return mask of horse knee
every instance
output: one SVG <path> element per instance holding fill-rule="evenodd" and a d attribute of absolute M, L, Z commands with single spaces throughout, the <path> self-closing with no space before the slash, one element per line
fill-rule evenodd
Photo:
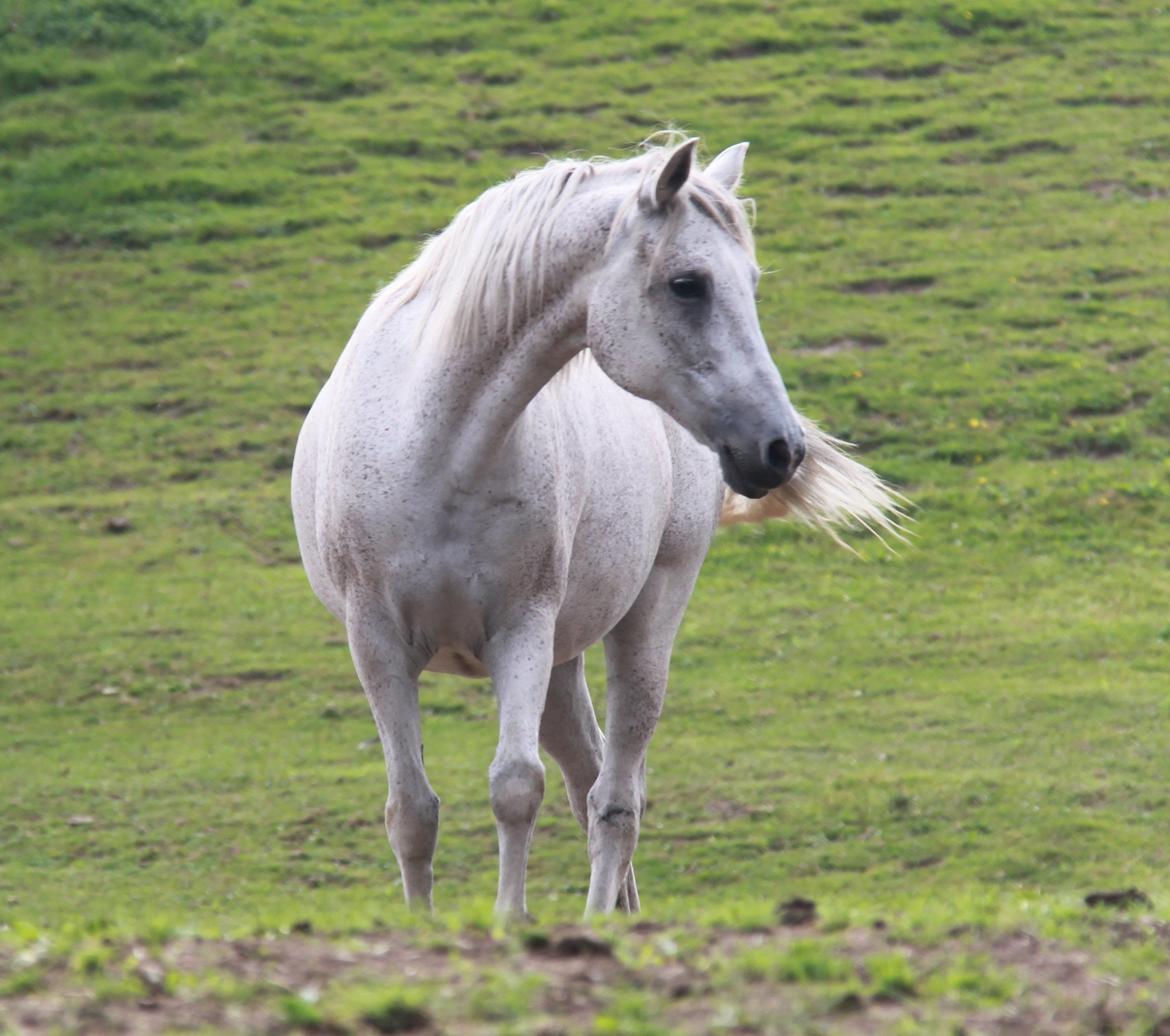
<path fill-rule="evenodd" d="M 535 817 L 543 798 L 545 783 L 545 770 L 539 759 L 501 759 L 497 757 L 489 771 L 489 779 L 491 806 L 497 821 L 504 824 L 521 823 L 531 823 Z"/>
<path fill-rule="evenodd" d="M 433 856 L 437 840 L 440 800 L 434 792 L 428 789 L 424 792 L 394 795 L 387 802 L 385 812 L 386 829 L 392 849 L 400 860 L 429 861 Z"/>

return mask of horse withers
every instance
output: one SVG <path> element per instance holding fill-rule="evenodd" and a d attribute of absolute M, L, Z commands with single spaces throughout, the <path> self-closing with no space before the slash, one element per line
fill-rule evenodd
<path fill-rule="evenodd" d="M 693 138 L 621 160 L 554 160 L 484 192 L 423 248 L 417 259 L 373 299 L 304 422 L 293 466 L 293 510 L 304 565 L 315 593 L 343 623 L 384 751 L 389 789 L 384 818 L 408 902 L 430 906 L 440 804 L 424 772 L 418 682 L 422 670 L 491 678 L 498 701 L 499 741 L 488 777 L 499 840 L 498 912 L 524 915 L 527 855 L 545 785 L 541 745 L 563 770 L 573 812 L 587 832 L 591 868 L 587 912 L 639 907 L 632 861 L 645 802 L 644 760 L 665 696 L 672 645 L 717 525 L 789 514 L 826 527 L 845 520 L 896 533 L 898 502 L 877 477 L 794 410 L 759 327 L 754 298 L 759 275 L 745 209 L 736 194 L 748 145 L 736 144 L 700 169 Z M 582 653 L 603 641 L 607 668 L 606 731 L 600 732 L 584 677 Z"/>

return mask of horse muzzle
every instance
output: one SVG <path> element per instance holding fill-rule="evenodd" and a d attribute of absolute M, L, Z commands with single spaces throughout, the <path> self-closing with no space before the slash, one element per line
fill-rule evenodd
<path fill-rule="evenodd" d="M 803 433 L 797 426 L 792 429 L 766 438 L 761 441 L 736 443 L 728 439 L 720 443 L 717 448 L 724 480 L 736 494 L 755 499 L 759 498 L 788 481 L 795 473 L 805 456 L 805 445 Z"/>

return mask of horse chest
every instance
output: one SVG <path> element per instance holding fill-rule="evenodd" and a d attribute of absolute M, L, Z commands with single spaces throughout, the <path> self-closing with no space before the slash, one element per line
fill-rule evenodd
<path fill-rule="evenodd" d="M 385 593 L 414 635 L 439 649 L 431 667 L 469 675 L 468 659 L 477 659 L 483 640 L 531 608 L 542 608 L 554 614 L 557 656 L 572 657 L 605 634 L 629 608 L 649 574 L 666 521 L 666 494 L 654 493 L 653 508 L 613 488 L 588 502 L 559 500 L 553 486 L 546 497 L 520 497 L 501 492 L 473 499 L 462 498 L 395 524 L 396 533 L 408 525 L 411 535 L 393 535 L 380 551 L 385 569 Z"/>
<path fill-rule="evenodd" d="M 457 478 L 439 479 L 399 496 L 394 504 L 363 509 L 364 540 L 378 560 L 384 595 L 411 641 L 425 644 L 435 652 L 427 668 L 464 675 L 483 675 L 479 659 L 484 642 L 497 630 L 506 629 L 535 608 L 553 615 L 557 661 L 575 656 L 608 632 L 631 606 L 650 572 L 671 516 L 670 451 L 657 418 L 647 431 L 619 450 L 606 448 L 603 435 L 587 443 L 564 443 L 556 455 L 545 454 L 541 463 L 518 466 L 501 450 L 492 473 L 469 488 Z"/>

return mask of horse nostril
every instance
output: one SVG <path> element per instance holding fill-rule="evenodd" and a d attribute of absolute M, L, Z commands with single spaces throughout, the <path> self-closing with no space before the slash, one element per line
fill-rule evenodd
<path fill-rule="evenodd" d="M 769 443 L 765 451 L 765 458 L 769 467 L 778 472 L 787 474 L 792 460 L 792 454 L 787 440 L 783 438 L 778 438 Z"/>

